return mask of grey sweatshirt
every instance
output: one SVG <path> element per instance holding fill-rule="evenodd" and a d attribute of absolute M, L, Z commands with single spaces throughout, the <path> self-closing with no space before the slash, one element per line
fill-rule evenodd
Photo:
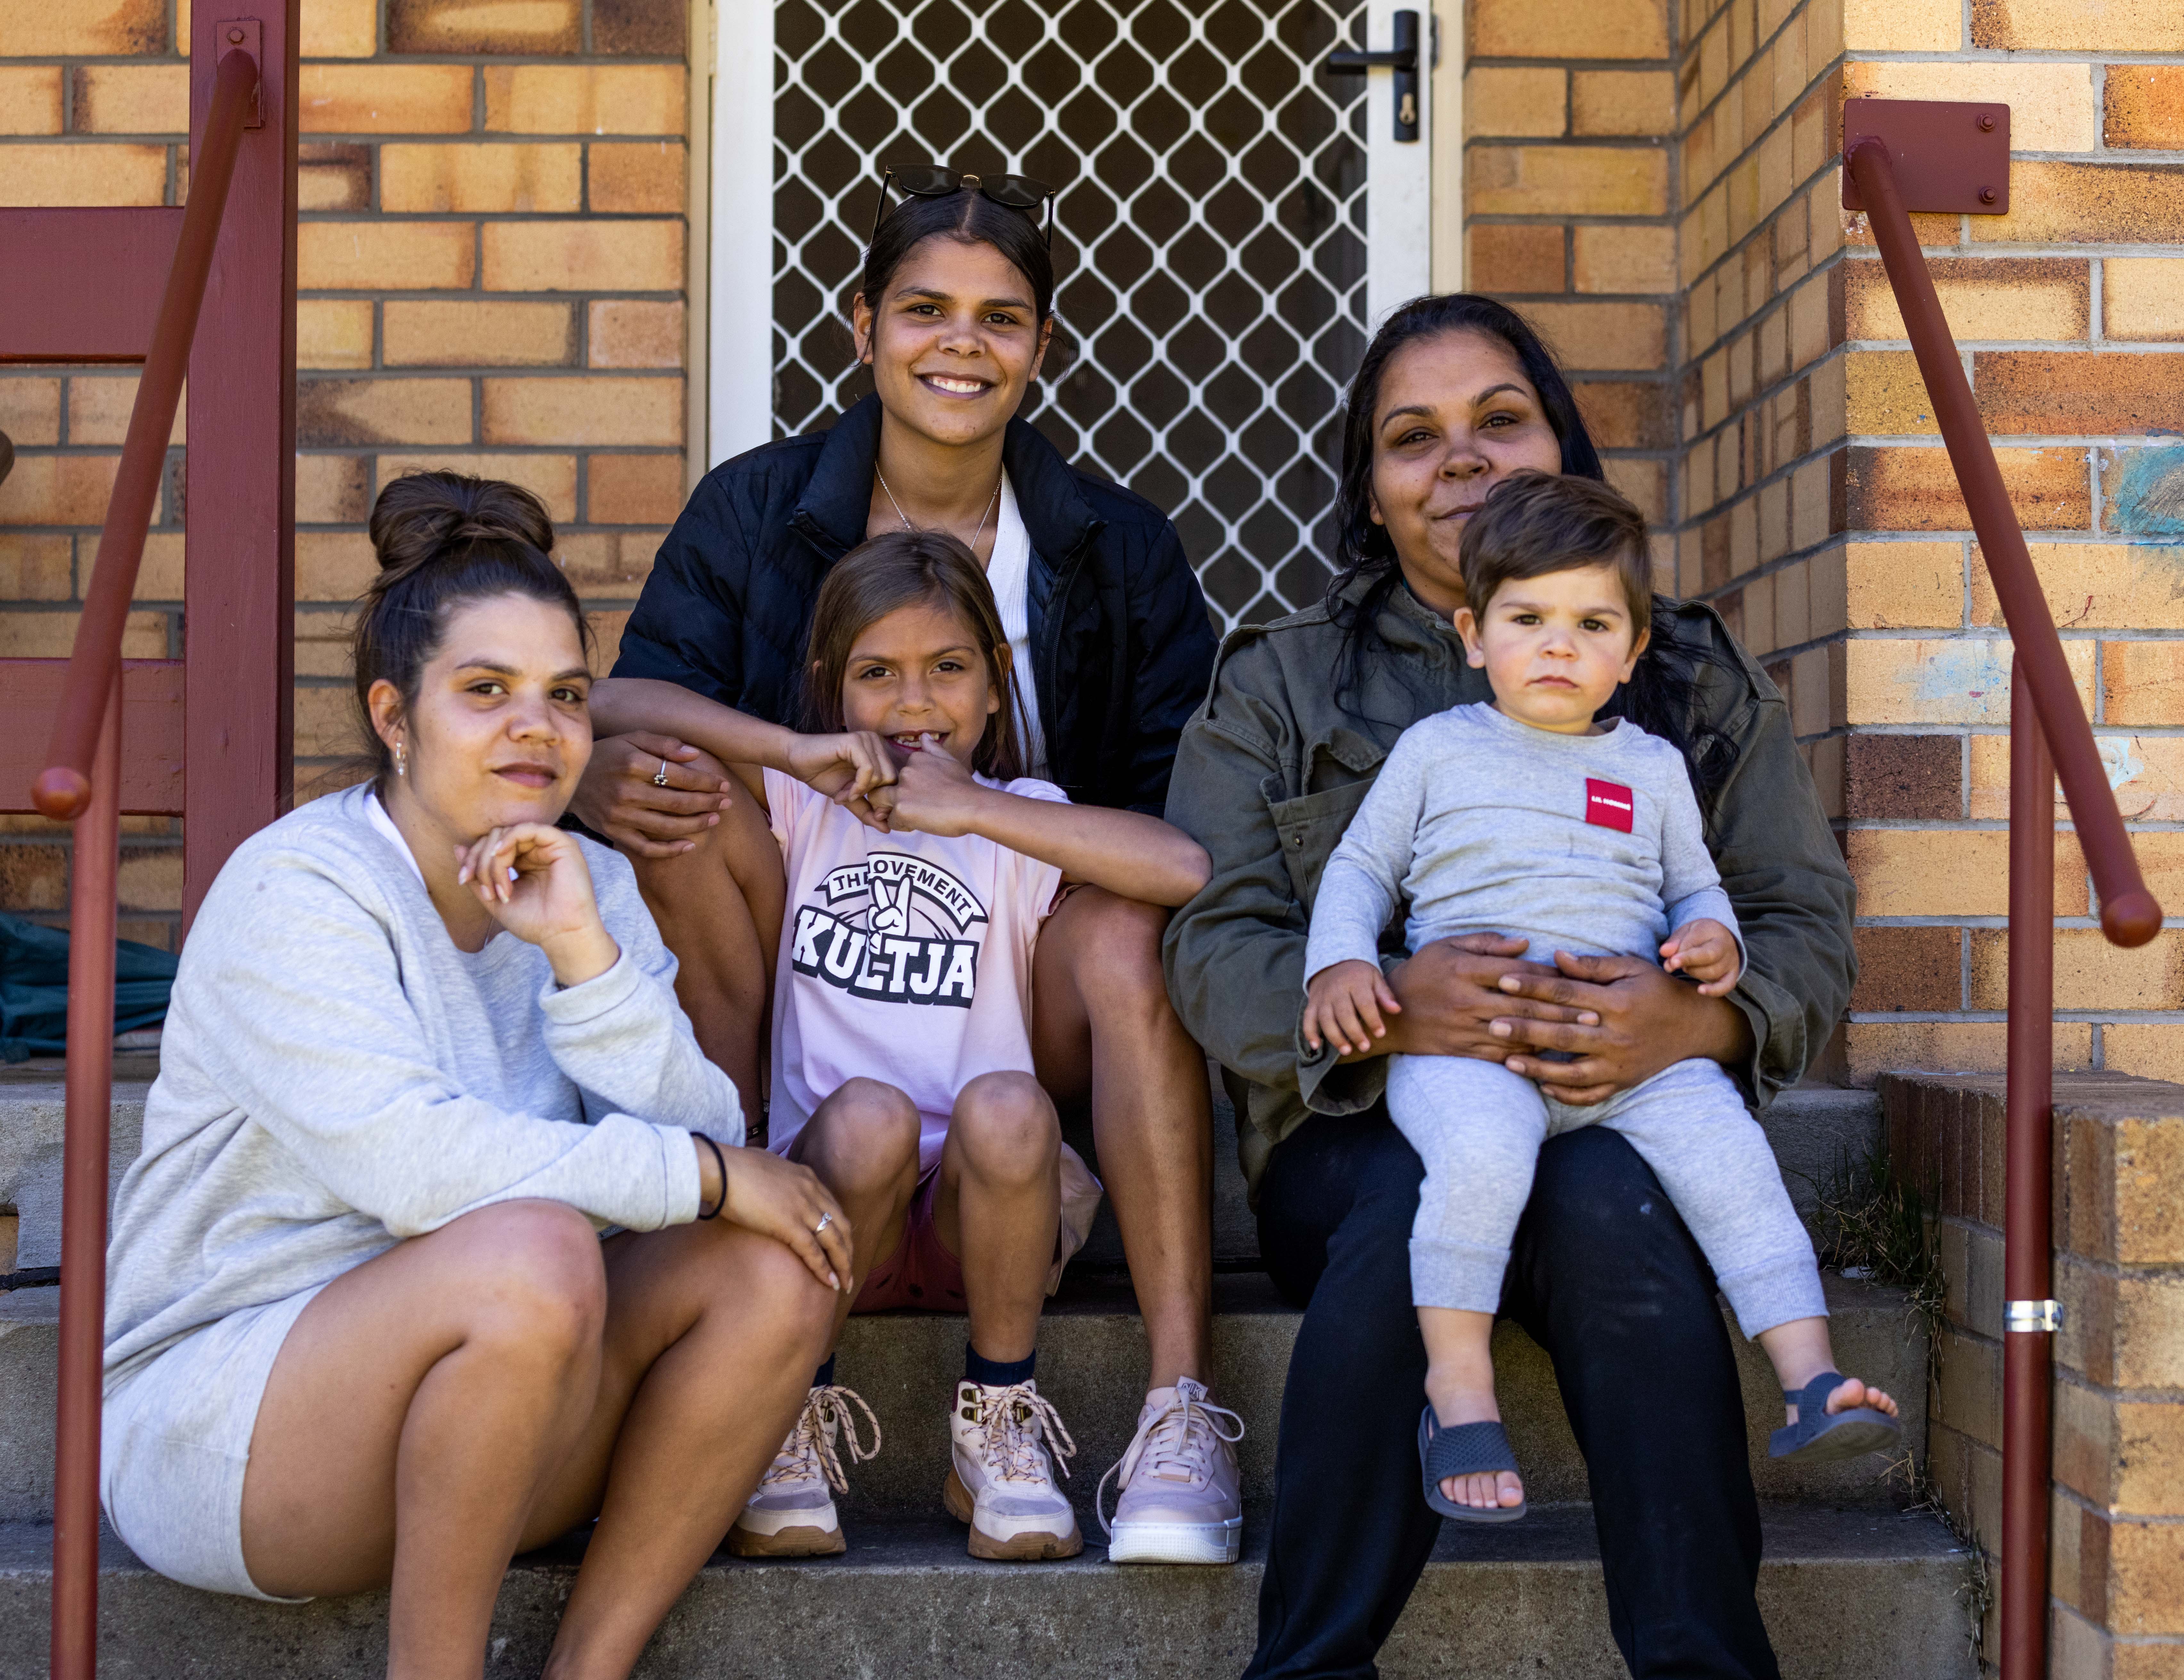
<path fill-rule="evenodd" d="M 582 840 L 603 920 L 623 954 L 604 974 L 563 991 L 542 951 L 501 931 L 475 955 L 455 947 L 407 852 L 368 819 L 371 796 L 360 786 L 307 805 L 246 840 L 220 871 L 185 944 L 162 1047 L 162 1071 L 146 1102 L 142 1151 L 119 1188 L 110 1250 L 105 1358 L 108 1387 L 178 1337 L 237 1310 L 288 1298 L 476 1208 L 517 1197 L 560 1200 L 605 1225 L 653 1230 L 694 1218 L 700 1180 L 689 1130 L 734 1147 L 744 1132 L 735 1086 L 702 1055 L 671 989 L 675 970 L 624 858 Z"/>
<path fill-rule="evenodd" d="M 1702 820 L 1680 752 L 1624 720 L 1601 735 L 1567 736 L 1531 728 L 1479 701 L 1430 715 L 1403 731 L 1326 867 L 1312 912 L 1303 977 L 1347 959 L 1373 962 L 1399 902 L 1406 905 L 1405 948 L 1464 932 L 1495 932 L 1532 940 L 1527 959 L 1551 963 L 1554 952 L 1658 958 L 1658 947 L 1673 929 L 1708 917 L 1736 932 L 1736 918 L 1705 844 Z"/>

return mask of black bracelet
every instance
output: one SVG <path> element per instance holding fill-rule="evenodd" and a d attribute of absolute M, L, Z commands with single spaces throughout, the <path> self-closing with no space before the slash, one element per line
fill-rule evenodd
<path fill-rule="evenodd" d="M 724 1209 L 727 1192 L 727 1176 L 723 1153 L 716 1141 L 702 1131 L 694 1131 L 691 1135 L 712 1151 L 720 1176 L 721 1188 L 719 1199 L 710 1212 L 705 1209 L 702 1199 L 697 1218 L 702 1221 L 716 1220 Z"/>

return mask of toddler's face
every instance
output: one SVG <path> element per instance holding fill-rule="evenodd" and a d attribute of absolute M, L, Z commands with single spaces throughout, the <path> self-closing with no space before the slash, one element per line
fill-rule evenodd
<path fill-rule="evenodd" d="M 1455 618 L 1473 667 L 1485 668 L 1498 710 L 1533 727 L 1565 734 L 1593 733 L 1595 716 L 1631 673 L 1646 645 L 1649 629 L 1635 622 L 1614 567 L 1600 564 L 1508 582 L 1497 589 L 1482 613 L 1463 607 Z"/>

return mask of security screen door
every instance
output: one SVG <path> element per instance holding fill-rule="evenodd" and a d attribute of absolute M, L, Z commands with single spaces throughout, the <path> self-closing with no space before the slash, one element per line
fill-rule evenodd
<path fill-rule="evenodd" d="M 1318 599 L 1327 582 L 1340 400 L 1376 315 L 1427 287 L 1428 143 L 1394 141 L 1401 115 L 1429 137 L 1430 110 L 1401 108 L 1402 75 L 1389 69 L 1329 70 L 1330 52 L 1388 48 L 1429 14 L 1422 5 L 1405 25 L 1383 0 L 721 0 L 714 98 L 710 459 L 830 423 L 870 388 L 843 324 L 884 163 L 938 162 L 970 171 L 1025 173 L 1056 187 L 1057 345 L 1025 411 L 1067 457 L 1167 510 L 1223 623 L 1263 620 Z M 1429 99 L 1428 73 L 1407 78 L 1411 99 Z M 771 325 L 751 301 L 771 293 Z"/>

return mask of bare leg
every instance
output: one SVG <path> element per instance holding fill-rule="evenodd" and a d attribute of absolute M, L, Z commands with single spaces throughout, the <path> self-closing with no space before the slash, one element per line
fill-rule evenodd
<path fill-rule="evenodd" d="M 642 895 L 678 966 L 676 990 L 702 1050 L 736 1082 L 746 1113 L 755 1119 L 766 1094 L 763 1070 L 771 988 L 787 890 L 779 847 L 756 801 L 716 760 L 700 756 L 688 767 L 719 776 L 729 785 L 719 825 L 697 840 L 693 850 L 667 859 L 631 858 Z"/>
<path fill-rule="evenodd" d="M 1212 1265 L 1212 1113 L 1204 1053 L 1184 1030 L 1168 1000 L 1159 957 L 1167 911 L 1086 886 L 1072 892 L 1041 929 L 1035 955 L 1034 1044 L 1040 1080 L 1065 1104 L 1089 1099 L 1101 1173 L 1113 1203 L 1149 1344 L 1149 1389 L 1173 1386 L 1181 1376 L 1205 1381 L 1210 1376 Z"/>
<path fill-rule="evenodd" d="M 1819 1316 L 1790 1320 L 1760 1333 L 1757 1338 L 1774 1365 L 1780 1387 L 1786 1392 L 1797 1392 L 1819 1375 L 1835 1369 L 1827 1320 Z M 1869 1387 L 1855 1377 L 1847 1377 L 1830 1393 L 1825 1409 L 1830 1415 L 1850 1408 L 1869 1407 L 1893 1417 L 1898 1414 L 1898 1404 L 1883 1391 Z M 1786 1422 L 1798 1422 L 1798 1407 L 1793 1404 L 1786 1406 Z"/>
<path fill-rule="evenodd" d="M 789 1147 L 789 1158 L 810 1167 L 836 1196 L 854 1232 L 854 1275 L 836 1307 L 835 1336 L 850 1312 L 856 1291 L 875 1267 L 892 1257 L 903 1239 L 905 1216 L 918 1180 L 919 1115 L 905 1094 L 895 1087 L 872 1079 L 851 1078 L 823 1101 Z"/>
<path fill-rule="evenodd" d="M 1425 1389 L 1440 1428 L 1500 1419 L 1490 1353 L 1493 1314 L 1421 1305 L 1416 1311 L 1429 1359 Z M 1441 1494 L 1453 1502 L 1481 1509 L 1514 1508 L 1524 1499 L 1521 1479 L 1511 1471 L 1444 1477 L 1440 1483 Z"/>
<path fill-rule="evenodd" d="M 961 1260 L 972 1346 L 983 1358 L 1000 1362 L 1014 1362 L 1032 1355 L 1057 1237 L 1060 1216 L 1060 1128 L 1053 1103 L 1035 1080 L 1022 1073 L 988 1073 L 972 1080 L 958 1095 L 942 1158 L 934 1218 L 940 1241 Z"/>

